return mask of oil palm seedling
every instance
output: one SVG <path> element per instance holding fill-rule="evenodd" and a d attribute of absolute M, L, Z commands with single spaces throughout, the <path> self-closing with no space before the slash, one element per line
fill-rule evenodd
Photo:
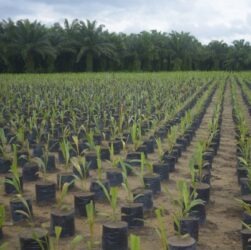
<path fill-rule="evenodd" d="M 73 141 L 75 146 L 76 156 L 73 161 L 71 159 L 71 162 L 73 165 L 73 171 L 75 175 L 81 174 L 79 172 L 79 170 L 82 170 L 82 174 L 86 179 L 89 175 L 89 169 L 90 161 L 87 165 L 85 156 L 83 156 L 83 152 L 80 151 L 80 149 L 79 144 L 80 144 L 79 140 L 77 136 L 72 136 Z M 76 169 L 79 165 L 80 169 Z M 72 163 L 76 163 L 74 164 Z"/>
<path fill-rule="evenodd" d="M 141 196 L 141 194 L 135 197 L 133 193 L 129 184 L 127 172 L 127 170 L 124 162 L 121 162 L 122 168 L 123 181 L 122 186 L 126 193 L 126 201 L 121 207 L 121 219 L 122 221 L 126 221 L 128 223 L 128 227 L 133 227 L 131 228 L 137 227 L 141 227 L 144 225 L 143 214 L 143 205 L 144 204 L 135 202 L 135 200 Z"/>
<path fill-rule="evenodd" d="M 139 122 L 134 121 L 132 126 L 131 129 L 131 137 L 134 149 L 135 150 L 137 150 L 139 146 L 143 143 L 142 140 L 141 135 L 142 137 L 141 132 L 141 128 L 139 124 L 137 123 Z"/>
<path fill-rule="evenodd" d="M 88 144 L 88 146 L 90 150 L 94 150 L 95 148 L 94 133 L 91 129 L 88 133 L 86 130 L 86 137 Z"/>
<path fill-rule="evenodd" d="M 160 240 L 161 244 L 161 249 L 164 250 L 168 249 L 168 241 L 167 232 L 166 223 L 165 219 L 163 215 L 164 213 L 163 208 L 158 208 L 156 209 L 155 210 L 155 215 L 157 219 L 158 224 L 156 228 L 155 229 Z"/>
<path fill-rule="evenodd" d="M 159 174 L 161 182 L 163 180 L 168 180 L 169 178 L 169 167 L 167 163 L 165 162 L 164 157 L 164 152 L 161 139 L 159 138 L 156 139 L 156 140 L 158 156 L 158 162 L 154 163 L 153 166 L 153 172 L 157 174 Z"/>
<path fill-rule="evenodd" d="M 170 130 L 170 131 L 167 136 L 168 148 L 168 152 L 171 153 L 173 152 L 173 149 L 176 142 L 176 140 L 178 136 L 178 126 L 173 126 Z"/>
<path fill-rule="evenodd" d="M 121 157 L 115 157 L 114 152 L 114 147 L 112 143 L 109 150 L 110 152 L 110 162 L 112 167 L 110 168 L 106 171 L 106 177 L 110 184 L 110 186 L 117 186 L 121 185 L 121 184 L 123 180 L 122 173 L 120 168 L 118 168 L 118 165 L 121 165 L 121 161 L 122 161 Z"/>
<path fill-rule="evenodd" d="M 105 194 L 103 189 L 102 188 L 99 183 L 101 183 L 107 188 L 105 189 L 109 189 L 110 185 L 108 180 L 103 178 L 102 175 L 103 173 L 102 164 L 100 150 L 100 146 L 96 146 L 97 165 L 97 178 L 92 180 L 90 186 L 90 191 L 94 193 L 96 195 L 94 195 L 96 200 L 102 200 L 105 198 Z"/>
<path fill-rule="evenodd" d="M 80 185 L 81 191 L 75 194 L 74 197 L 75 212 L 77 215 L 86 217 L 86 211 L 85 206 L 92 201 L 93 203 L 94 201 L 94 193 L 90 192 L 88 192 L 87 188 L 88 166 L 85 161 L 84 158 L 80 158 L 84 160 L 79 163 L 79 158 L 74 157 L 72 158 L 71 159 L 72 165 L 74 166 L 75 170 L 75 174 L 74 176 L 76 180 Z"/>
<path fill-rule="evenodd" d="M 38 164 L 39 168 L 39 170 L 41 173 L 42 178 L 41 181 L 37 182 L 35 185 L 36 197 L 36 201 L 39 203 L 52 203 L 55 201 L 56 197 L 56 184 L 48 179 L 47 169 L 48 167 L 48 158 L 44 158 L 42 159 L 37 157 L 33 160 Z"/>
<path fill-rule="evenodd" d="M 111 187 L 109 192 L 108 190 L 101 182 L 97 182 L 101 187 L 102 188 L 107 200 L 108 200 L 112 211 L 111 216 L 111 221 L 109 221 L 103 224 L 102 237 L 102 245 L 103 249 L 111 249 L 116 246 L 118 246 L 120 250 L 121 249 L 127 249 L 128 247 L 127 236 L 128 238 L 128 225 L 126 222 L 118 220 L 117 210 L 118 192 L 118 188 L 116 187 Z M 112 236 L 113 240 L 111 242 L 111 238 Z"/>
<path fill-rule="evenodd" d="M 16 213 L 21 214 L 27 222 L 29 226 L 29 227 L 28 231 L 27 229 L 21 232 L 19 236 L 19 238 L 21 250 L 29 249 L 31 246 L 34 247 L 38 247 L 42 249 L 49 250 L 49 246 L 48 242 L 49 242 L 48 234 L 47 230 L 37 227 L 35 222 L 31 208 L 29 203 L 20 195 L 18 195 L 18 198 L 23 205 L 25 209 L 17 210 L 16 209 Z"/>
<path fill-rule="evenodd" d="M 70 154 L 71 146 L 70 142 L 66 139 L 64 138 L 60 143 L 60 147 L 62 154 L 64 163 L 63 167 L 64 165 L 64 169 L 67 173 L 69 171 L 70 167 Z"/>
<path fill-rule="evenodd" d="M 75 224 L 74 215 L 75 213 L 73 208 L 67 203 L 66 199 L 71 183 L 64 183 L 62 187 L 62 188 L 59 189 L 59 194 L 57 200 L 56 205 L 51 211 L 50 229 L 50 233 L 51 235 L 55 235 L 55 227 L 58 226 L 62 227 L 61 237 L 66 237 L 73 236 L 75 233 Z"/>
<path fill-rule="evenodd" d="M 63 138 L 63 139 L 60 143 L 60 147 L 64 160 L 63 169 L 64 167 L 64 172 L 57 175 L 57 181 L 58 187 L 62 187 L 64 183 L 71 183 L 70 188 L 73 188 L 74 186 L 74 176 L 71 170 L 72 170 L 71 168 L 70 155 L 71 145 L 69 141 L 67 139 Z"/>
<path fill-rule="evenodd" d="M 144 153 L 141 153 L 140 167 L 139 171 L 134 171 L 137 176 L 138 176 L 139 180 L 141 186 L 137 188 L 133 191 L 134 198 L 137 203 L 142 203 L 145 210 L 151 210 L 153 206 L 153 200 L 152 202 L 153 196 L 153 191 L 150 189 L 156 190 L 156 194 L 160 189 L 159 184 L 157 185 L 151 185 L 151 183 L 155 183 L 155 178 L 153 182 L 151 182 L 151 178 L 150 177 L 150 182 L 147 177 L 146 170 L 146 169 L 148 165 L 148 170 L 152 171 L 152 166 L 146 159 Z"/>
<path fill-rule="evenodd" d="M 27 219 L 31 219 L 32 217 L 32 201 L 30 197 L 23 193 L 22 187 L 22 183 L 20 180 L 20 176 L 16 168 L 16 163 L 13 163 L 17 160 L 14 159 L 14 161 L 12 164 L 12 170 L 11 168 L 12 177 L 10 178 L 7 177 L 5 180 L 5 183 L 10 185 L 15 188 L 14 189 L 16 194 L 11 198 L 10 203 L 10 207 L 11 215 L 13 222 L 16 222 L 21 221 Z"/>
<path fill-rule="evenodd" d="M 197 197 L 197 193 L 194 191 L 192 194 L 190 191 L 187 183 L 183 180 L 178 180 L 177 183 L 178 194 L 178 198 L 176 201 L 177 206 L 178 204 L 178 208 L 174 216 L 175 228 L 178 233 L 181 234 L 185 234 L 187 233 L 197 240 L 198 239 L 199 219 L 191 216 L 191 212 L 194 208 L 199 206 L 200 205 L 204 205 L 205 202 Z"/>
<path fill-rule="evenodd" d="M 13 193 L 22 194 L 23 188 L 22 177 L 19 172 L 17 164 L 17 147 L 14 143 L 13 148 L 13 159 L 10 171 L 9 170 L 10 174 L 5 177 L 5 192 L 9 194 L 9 193 Z"/>
<path fill-rule="evenodd" d="M 12 156 L 10 148 L 11 147 L 9 143 L 8 144 L 8 139 L 6 138 L 4 130 L 1 127 L 0 130 L 0 143 L 1 141 L 0 148 L 0 173 L 7 173 L 10 169 L 11 164 Z"/>
<path fill-rule="evenodd" d="M 160 177 L 160 175 L 153 172 L 153 164 L 149 161 L 146 158 L 144 154 L 145 153 L 141 153 L 141 162 L 140 171 L 138 174 L 139 177 L 145 188 L 148 189 L 152 190 L 153 194 L 156 194 L 161 192 Z"/>
<path fill-rule="evenodd" d="M 21 127 L 17 129 L 16 134 L 16 138 L 18 145 L 22 146 L 20 147 L 25 147 L 26 140 L 25 135 L 25 131 L 23 127 Z"/>
<path fill-rule="evenodd" d="M 89 229 L 90 238 L 87 242 L 87 246 L 88 250 L 92 250 L 97 242 L 95 242 L 94 238 L 95 236 L 94 229 L 96 217 L 95 208 L 93 201 L 91 201 L 91 202 L 85 205 L 86 213 L 87 217 L 87 221 Z"/>
<path fill-rule="evenodd" d="M 207 203 L 209 202 L 210 194 L 210 187 L 208 183 L 209 183 L 211 175 L 210 174 L 210 170 L 204 170 L 203 167 L 203 160 L 204 144 L 203 142 L 199 142 L 196 147 L 195 153 L 194 154 L 189 162 L 189 165 L 192 182 L 191 187 L 191 192 L 197 191 L 196 192 L 198 193 L 198 197 L 203 200 Z"/>
<path fill-rule="evenodd" d="M 173 172 L 175 168 L 175 163 L 177 162 L 179 154 L 177 150 L 174 147 L 177 139 L 178 133 L 178 128 L 177 126 L 173 126 L 168 133 L 167 138 L 168 145 L 168 149 L 165 153 L 164 151 L 163 160 L 163 162 L 167 163 L 170 172 Z"/>
<path fill-rule="evenodd" d="M 112 211 L 111 216 L 108 217 L 110 217 L 112 221 L 116 221 L 118 217 L 118 211 L 117 213 L 118 207 L 117 209 L 118 193 L 118 188 L 116 187 L 112 187 L 108 190 L 101 182 L 98 182 L 98 183 L 101 187 L 104 193 L 107 200 L 108 201 Z"/>

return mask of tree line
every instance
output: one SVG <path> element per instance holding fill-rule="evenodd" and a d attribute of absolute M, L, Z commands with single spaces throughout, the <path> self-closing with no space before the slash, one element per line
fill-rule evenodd
<path fill-rule="evenodd" d="M 108 32 L 103 25 L 98 24 L 97 21 L 83 21 L 75 19 L 71 23 L 66 19 L 63 25 L 56 23 L 49 27 L 37 21 L 19 20 L 15 22 L 10 19 L 0 21 L 0 72 L 79 72 L 86 71 L 90 72 L 95 71 L 153 71 L 186 70 L 251 70 L 251 48 L 250 43 L 242 39 L 234 41 L 229 45 L 223 41 L 214 40 L 204 46 L 197 38 L 187 32 L 179 32 L 173 31 L 169 33 L 161 32 L 155 30 L 147 31 L 143 31 L 137 34 L 129 34 Z"/>

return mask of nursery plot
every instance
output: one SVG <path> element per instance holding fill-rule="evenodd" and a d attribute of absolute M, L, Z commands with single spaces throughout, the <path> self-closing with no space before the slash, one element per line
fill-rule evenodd
<path fill-rule="evenodd" d="M 245 147 L 249 150 L 247 142 L 250 135 L 239 128 L 238 122 L 242 121 L 231 114 L 236 94 L 239 105 L 245 109 L 244 115 L 249 123 L 247 100 L 243 102 L 240 87 L 250 94 L 247 82 L 248 74 L 240 74 L 233 77 L 223 73 L 186 73 L 136 74 L 76 74 L 42 75 L 2 75 L 0 79 L 0 126 L 1 152 L 0 157 L 1 199 L 0 216 L 1 242 L 7 244 L 4 249 L 135 249 L 176 249 L 180 245 L 197 249 L 241 249 L 241 235 L 242 207 L 236 199 L 244 199 L 239 189 L 236 174 L 237 157 L 247 156 L 247 165 L 241 166 L 246 179 L 250 164 L 248 154 L 236 156 L 238 143 L 243 131 L 245 138 Z M 237 88 L 236 92 L 232 91 L 233 85 Z M 250 195 L 248 186 L 245 194 Z"/>

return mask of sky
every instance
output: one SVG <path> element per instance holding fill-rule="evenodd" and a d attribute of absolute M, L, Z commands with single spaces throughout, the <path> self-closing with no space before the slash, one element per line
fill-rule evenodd
<path fill-rule="evenodd" d="M 0 0 L 0 18 L 5 19 L 10 18 L 14 20 L 23 19 L 37 20 L 47 25 L 57 22 L 63 23 L 65 18 L 72 20 L 76 18 L 80 20 L 97 20 L 98 24 L 104 24 L 106 29 L 112 32 L 138 33 L 144 30 L 150 31 L 154 29 L 162 32 L 181 31 L 189 32 L 205 44 L 213 40 L 222 40 L 230 44 L 233 40 L 242 39 L 251 42 L 251 0 L 87 0 Z"/>

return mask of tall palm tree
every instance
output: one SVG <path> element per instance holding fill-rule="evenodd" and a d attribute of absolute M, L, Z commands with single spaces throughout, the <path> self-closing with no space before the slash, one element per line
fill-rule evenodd
<path fill-rule="evenodd" d="M 75 63 L 77 51 L 77 34 L 79 30 L 79 24 L 77 19 L 73 20 L 70 24 L 67 19 L 65 19 L 64 26 L 63 28 L 59 23 L 55 23 L 52 27 L 48 29 L 48 34 L 51 45 L 52 45 L 56 52 L 56 58 L 51 58 L 50 63 L 51 61 L 51 67 L 55 67 L 56 70 L 63 71 L 70 71 L 74 70 L 73 66 Z"/>
<path fill-rule="evenodd" d="M 209 58 L 211 59 L 212 65 L 211 64 L 211 69 L 216 70 L 224 70 L 225 68 L 226 57 L 229 49 L 227 44 L 223 41 L 212 40 L 207 46 L 207 48 L 209 52 Z"/>
<path fill-rule="evenodd" d="M 44 59 L 48 56 L 55 57 L 56 55 L 54 48 L 51 46 L 48 35 L 46 27 L 38 22 L 37 21 L 31 22 L 28 20 L 21 20 L 17 21 L 13 35 L 11 38 L 11 42 L 9 48 L 13 51 L 20 54 L 24 62 L 26 72 L 34 72 L 36 65 L 36 58 Z"/>
<path fill-rule="evenodd" d="M 11 40 L 13 36 L 15 28 L 15 23 L 10 19 L 6 20 L 4 20 L 0 22 L 0 58 L 1 64 L 8 68 L 8 71 L 12 71 L 11 67 L 12 69 L 13 67 L 10 58 L 13 53 L 13 51 L 9 50 L 9 45 L 11 44 Z"/>
<path fill-rule="evenodd" d="M 246 69 L 250 68 L 251 60 L 251 48 L 249 42 L 247 42 L 243 39 L 239 40 L 237 40 L 233 41 L 231 46 L 229 47 L 229 51 L 225 64 L 228 69 L 240 70 L 242 69 L 246 70 Z"/>
<path fill-rule="evenodd" d="M 174 70 L 188 70 L 192 69 L 192 64 L 194 55 L 197 53 L 197 49 L 200 44 L 196 38 L 189 33 L 185 32 L 176 32 L 174 31 L 169 34 L 168 45 L 170 56 L 171 63 L 173 67 Z"/>
<path fill-rule="evenodd" d="M 129 35 L 121 34 L 124 38 L 125 49 L 124 56 L 124 62 L 125 68 L 126 70 L 137 71 L 141 70 L 141 62 L 139 54 L 140 48 L 141 44 L 140 46 L 139 35 L 137 34 L 131 34 Z"/>
<path fill-rule="evenodd" d="M 94 57 L 97 56 L 102 56 L 106 57 L 111 58 L 115 56 L 115 48 L 113 44 L 107 40 L 105 35 L 103 31 L 104 25 L 98 25 L 97 27 L 97 22 L 95 21 L 90 22 L 92 21 L 87 20 L 86 22 L 81 21 L 80 24 L 80 30 L 78 39 L 79 45 L 79 51 L 77 57 L 77 62 L 79 62 L 84 55 L 86 58 L 86 71 L 92 72 L 94 67 Z"/>

